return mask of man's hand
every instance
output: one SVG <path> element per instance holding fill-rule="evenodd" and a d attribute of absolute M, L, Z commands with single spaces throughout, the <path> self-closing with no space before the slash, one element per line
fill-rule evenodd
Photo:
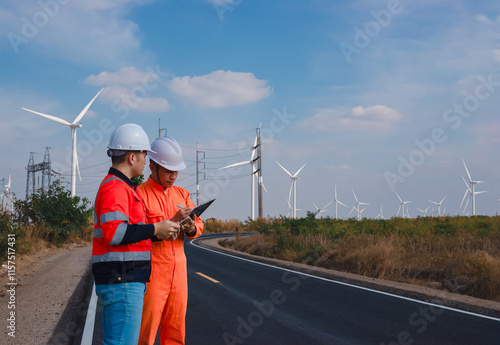
<path fill-rule="evenodd" d="M 194 232 L 195 228 L 195 221 L 191 218 L 187 218 L 187 220 L 182 223 L 181 227 L 181 231 L 186 232 L 184 233 L 190 234 Z"/>
<path fill-rule="evenodd" d="M 171 237 L 174 239 L 176 238 L 180 230 L 180 225 L 177 223 L 169 220 L 165 220 L 154 224 L 155 230 L 154 236 L 155 235 L 159 238 L 163 239 L 167 239 Z"/>
<path fill-rule="evenodd" d="M 192 208 L 188 207 L 187 207 L 180 209 L 170 220 L 170 221 L 175 222 L 179 222 L 186 218 L 192 210 Z"/>

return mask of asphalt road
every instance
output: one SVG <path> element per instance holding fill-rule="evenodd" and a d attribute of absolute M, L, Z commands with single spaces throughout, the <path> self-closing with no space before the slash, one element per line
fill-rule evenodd
<path fill-rule="evenodd" d="M 485 317 L 399 297 L 286 270 L 211 251 L 187 243 L 185 248 L 188 259 L 188 271 L 189 293 L 186 323 L 186 344 L 192 345 L 203 344 L 329 344 L 380 344 L 391 345 L 402 344 L 477 345 L 500 344 L 500 320 L 489 317 Z M 97 315 L 93 344 L 99 344 L 99 315 Z"/>

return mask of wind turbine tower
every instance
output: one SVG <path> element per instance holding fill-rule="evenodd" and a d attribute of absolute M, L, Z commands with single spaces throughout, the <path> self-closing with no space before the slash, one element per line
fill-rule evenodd
<path fill-rule="evenodd" d="M 480 183 L 484 183 L 484 181 L 476 181 L 472 180 L 471 176 L 469 172 L 465 163 L 464 159 L 462 158 L 463 163 L 466 170 L 467 175 L 469 180 L 470 186 L 471 195 L 472 203 L 472 216 L 475 216 L 475 195 L 478 194 L 484 193 L 487 191 L 482 191 L 476 192 L 475 189 L 475 185 Z"/>
<path fill-rule="evenodd" d="M 103 87 L 97 94 L 87 105 L 74 120 L 72 123 L 60 118 L 35 111 L 26 108 L 22 108 L 22 109 L 52 120 L 61 124 L 69 126 L 71 128 L 72 142 L 72 177 L 71 196 L 75 196 L 76 192 L 76 171 L 78 170 L 79 175 L 78 159 L 77 155 L 76 134 L 76 129 L 82 127 L 82 123 L 77 123 L 81 120 L 95 100 L 104 89 Z"/>
<path fill-rule="evenodd" d="M 347 206 L 340 201 L 337 196 L 336 183 L 335 186 L 335 195 L 334 193 L 335 199 L 332 201 L 335 202 L 335 219 L 338 219 L 338 204 L 340 204 L 347 208 Z"/>
<path fill-rule="evenodd" d="M 293 189 L 293 203 L 292 214 L 292 218 L 296 218 L 297 205 L 296 202 L 296 182 L 299 178 L 298 174 L 299 174 L 301 170 L 305 167 L 306 163 L 294 174 L 293 175 L 287 170 L 278 162 L 276 161 L 277 164 L 289 175 L 291 179 L 291 183 L 290 188 L 288 201 L 290 202 L 292 191 Z"/>

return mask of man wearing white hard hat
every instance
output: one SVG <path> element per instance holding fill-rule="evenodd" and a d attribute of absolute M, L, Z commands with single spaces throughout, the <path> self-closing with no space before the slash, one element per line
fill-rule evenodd
<path fill-rule="evenodd" d="M 139 344 L 154 344 L 158 328 L 161 327 L 160 338 L 162 344 L 185 344 L 185 318 L 187 307 L 187 276 L 186 257 L 184 251 L 184 238 L 193 239 L 201 235 L 204 227 L 200 218 L 192 219 L 188 218 L 187 222 L 182 225 L 179 235 L 170 239 L 153 242 L 151 263 L 152 267 L 151 280 L 147 285 L 147 290 L 145 295 L 141 325 Z M 186 166 L 183 160 L 181 147 L 175 139 L 168 137 L 159 137 L 150 145 L 153 152 L 149 152 L 151 176 L 139 187 L 144 197 L 148 222 L 155 222 L 166 220 L 178 222 L 186 218 L 194 206 L 188 191 L 183 188 L 174 185 L 179 171 L 184 170 Z"/>
<path fill-rule="evenodd" d="M 147 221 L 143 199 L 140 191 L 130 179 L 141 175 L 146 163 L 146 153 L 151 151 L 148 136 L 140 126 L 135 124 L 125 124 L 116 129 L 111 136 L 108 147 L 108 154 L 111 158 L 112 166 L 99 187 L 95 202 L 93 243 L 92 250 L 92 270 L 96 286 L 96 292 L 103 308 L 102 321 L 103 344 L 124 344 L 136 345 L 139 337 L 143 302 L 146 285 L 150 278 L 151 268 L 151 238 L 167 238 L 178 233 L 180 228 L 179 224 L 166 220 L 153 223 Z"/>

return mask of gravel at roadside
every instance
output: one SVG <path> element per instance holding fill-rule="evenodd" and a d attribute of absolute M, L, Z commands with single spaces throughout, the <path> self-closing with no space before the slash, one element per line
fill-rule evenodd
<path fill-rule="evenodd" d="M 11 299 L 11 295 L 8 291 L 8 280 L 7 269 L 3 267 L 0 272 L 0 281 L 2 285 L 0 296 L 2 327 L 0 339 L 0 344 L 38 345 L 43 344 L 68 344 L 77 332 L 80 325 L 72 324 L 70 328 L 66 327 L 55 333 L 56 327 L 83 277 L 88 276 L 91 256 L 91 245 L 84 246 L 75 244 L 51 253 L 41 253 L 19 259 L 16 265 L 15 308 L 8 310 L 8 304 Z M 7 334 L 12 331 L 7 328 L 9 324 L 8 318 L 11 311 L 15 311 L 15 332 L 13 337 Z M 85 306 L 74 306 L 74 310 L 82 314 L 86 312 Z"/>

